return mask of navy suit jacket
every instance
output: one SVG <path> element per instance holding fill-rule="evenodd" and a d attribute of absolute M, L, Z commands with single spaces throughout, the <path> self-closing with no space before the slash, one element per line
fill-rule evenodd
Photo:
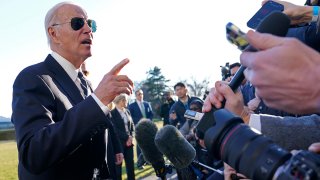
<path fill-rule="evenodd" d="M 80 91 L 72 80 L 60 65 L 55 61 L 51 55 L 48 55 L 45 61 L 28 67 L 21 71 L 14 82 L 12 108 L 13 109 L 12 120 L 15 126 L 19 160 L 18 171 L 19 179 L 30 179 L 34 180 L 41 179 L 91 179 L 94 168 L 99 168 L 102 174 L 108 169 L 105 164 L 105 150 L 106 152 L 105 131 L 106 128 L 110 128 L 109 141 L 114 131 L 108 117 L 103 113 L 101 109 L 91 96 L 85 99 L 81 96 Z M 120 144 L 116 147 L 109 143 L 108 146 L 108 161 L 113 162 L 109 164 L 109 171 L 113 171 L 112 167 L 114 163 L 114 151 L 119 152 Z"/>
<path fill-rule="evenodd" d="M 143 116 L 141 112 L 140 108 L 137 102 L 135 100 L 135 102 L 130 104 L 129 107 L 130 112 L 133 120 L 134 124 L 136 124 L 140 121 L 139 120 L 143 118 Z M 152 109 L 149 103 L 144 101 L 143 102 L 145 109 L 146 118 L 152 120 L 153 118 L 153 114 Z"/>

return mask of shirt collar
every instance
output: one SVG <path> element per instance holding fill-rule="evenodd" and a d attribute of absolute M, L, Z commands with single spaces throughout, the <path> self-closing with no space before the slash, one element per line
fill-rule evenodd
<path fill-rule="evenodd" d="M 53 51 L 51 54 L 54 59 L 59 63 L 69 76 L 74 82 L 77 80 L 79 69 L 76 69 L 72 63 L 71 63 L 66 59 L 57 53 Z"/>
<path fill-rule="evenodd" d="M 143 104 L 143 101 L 138 101 L 140 100 L 136 99 L 137 102 L 141 104 Z"/>

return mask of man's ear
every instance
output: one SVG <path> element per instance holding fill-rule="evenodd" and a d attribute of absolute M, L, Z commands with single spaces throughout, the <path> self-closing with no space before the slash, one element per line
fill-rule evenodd
<path fill-rule="evenodd" d="M 52 42 L 59 43 L 60 41 L 57 35 L 58 35 L 58 34 L 55 28 L 51 27 L 48 28 L 48 33 L 52 41 Z"/>

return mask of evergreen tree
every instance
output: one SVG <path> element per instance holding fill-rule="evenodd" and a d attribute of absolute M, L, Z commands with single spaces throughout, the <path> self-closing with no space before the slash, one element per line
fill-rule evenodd
<path fill-rule="evenodd" d="M 142 88 L 145 93 L 146 91 L 147 96 L 144 97 L 144 99 L 152 103 L 152 107 L 155 113 L 159 114 L 162 96 L 164 91 L 169 87 L 165 84 L 171 80 L 167 80 L 163 74 L 162 76 L 161 70 L 159 67 L 155 66 L 152 70 L 151 68 L 147 73 L 146 71 L 147 77 L 147 79 L 143 82 L 143 86 Z"/>

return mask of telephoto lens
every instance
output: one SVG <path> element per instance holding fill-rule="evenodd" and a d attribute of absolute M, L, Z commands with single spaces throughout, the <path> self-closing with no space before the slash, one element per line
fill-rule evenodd
<path fill-rule="evenodd" d="M 242 119 L 225 109 L 221 109 L 214 112 L 215 121 L 215 125 L 207 130 L 205 134 L 205 144 L 210 154 L 216 158 L 222 160 L 239 172 L 245 175 L 249 178 L 263 180 L 272 179 L 272 178 L 278 167 L 285 163 L 291 156 L 291 154 L 279 146 L 275 144 L 268 138 L 262 135 L 243 123 Z"/>

